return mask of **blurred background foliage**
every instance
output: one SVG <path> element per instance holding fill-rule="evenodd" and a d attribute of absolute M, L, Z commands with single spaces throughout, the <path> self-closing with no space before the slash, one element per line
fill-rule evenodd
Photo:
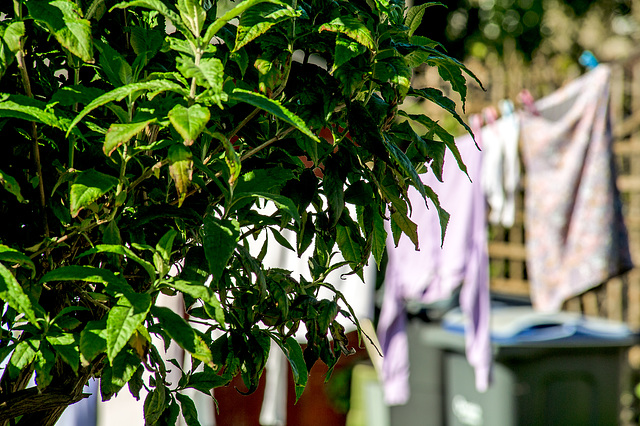
<path fill-rule="evenodd" d="M 525 61 L 531 61 L 540 56 L 563 61 L 567 67 L 577 65 L 580 54 L 585 50 L 591 50 L 599 60 L 606 61 L 622 59 L 637 52 L 636 45 L 640 37 L 640 0 L 455 0 L 442 2 L 446 7 L 430 7 L 419 31 L 422 35 L 441 40 L 442 33 L 446 35 L 445 45 L 451 55 L 461 60 L 472 58 L 483 60 L 493 54 L 501 58 L 514 52 L 520 53 Z M 426 3 L 418 0 L 415 4 Z"/>

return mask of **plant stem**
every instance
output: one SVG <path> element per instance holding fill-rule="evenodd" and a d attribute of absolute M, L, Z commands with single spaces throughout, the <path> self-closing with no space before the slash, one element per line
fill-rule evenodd
<path fill-rule="evenodd" d="M 268 140 L 259 146 L 251 150 L 243 155 L 240 160 L 241 162 L 250 157 L 254 155 L 258 152 L 264 149 L 273 143 L 281 139 L 296 128 L 292 126 L 285 130 L 281 133 Z"/>
<path fill-rule="evenodd" d="M 33 148 L 34 160 L 36 168 L 36 172 L 38 177 L 38 183 L 40 198 L 40 203 L 43 210 L 44 233 L 45 238 L 49 238 L 50 234 L 48 220 L 46 212 L 46 200 L 40 153 L 38 141 L 38 131 L 36 123 L 32 121 L 31 124 L 31 135 Z M 29 98 L 33 98 L 33 94 L 31 88 L 30 80 L 27 69 L 24 54 L 24 42 L 22 41 L 17 56 L 18 65 L 26 94 Z"/>

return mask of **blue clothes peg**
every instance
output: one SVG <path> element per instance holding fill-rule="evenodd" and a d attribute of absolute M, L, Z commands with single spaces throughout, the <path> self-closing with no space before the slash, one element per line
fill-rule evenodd
<path fill-rule="evenodd" d="M 587 70 L 590 70 L 596 67 L 599 63 L 598 61 L 592 52 L 588 50 L 585 50 L 581 55 L 579 58 L 579 63 L 584 66 Z"/>

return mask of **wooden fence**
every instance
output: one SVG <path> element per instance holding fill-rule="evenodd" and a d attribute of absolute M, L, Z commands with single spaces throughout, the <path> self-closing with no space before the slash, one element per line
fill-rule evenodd
<path fill-rule="evenodd" d="M 625 275 L 613 279 L 599 287 L 567 302 L 565 308 L 571 310 L 579 310 L 589 315 L 594 315 L 624 321 L 636 330 L 640 329 L 640 57 L 612 63 L 611 103 L 614 137 L 614 152 L 617 160 L 618 174 L 617 184 L 622 196 L 624 217 L 629 233 L 632 256 L 637 267 Z M 477 83 L 470 81 L 465 115 L 480 112 L 485 106 L 496 106 L 501 99 L 515 100 L 522 89 L 528 89 L 537 99 L 552 92 L 583 72 L 578 66 L 566 66 L 562 61 L 525 64 L 515 55 L 508 55 L 507 59 L 500 61 L 490 59 L 484 63 L 468 63 L 467 65 L 481 80 L 486 90 L 481 90 Z M 508 229 L 492 225 L 489 230 L 489 246 L 491 287 L 493 291 L 517 295 L 529 295 L 529 287 L 527 279 L 524 222 L 524 192 L 522 186 L 517 196 L 516 218 L 514 226 Z M 442 83 L 435 70 L 428 69 L 416 74 L 414 84 L 434 87 L 438 87 L 456 101 L 457 97 L 447 85 Z M 447 118 L 438 109 L 424 104 L 427 113 L 446 122 Z"/>

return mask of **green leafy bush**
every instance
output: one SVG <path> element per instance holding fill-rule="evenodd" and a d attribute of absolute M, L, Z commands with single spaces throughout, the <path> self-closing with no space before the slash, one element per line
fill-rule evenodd
<path fill-rule="evenodd" d="M 149 391 L 144 404 L 146 424 L 174 423 L 180 413 L 193 425 L 193 402 L 180 391 L 190 387 L 206 393 L 240 374 L 250 393 L 257 388 L 273 340 L 290 360 L 298 398 L 306 385 L 308 371 L 318 359 L 333 368 L 341 353 L 350 353 L 338 316 L 355 317 L 338 306 L 339 292 L 331 299 L 317 300 L 328 273 L 347 263 L 357 275 L 371 255 L 380 263 L 387 237 L 383 223 L 388 208 L 395 241 L 404 233 L 417 245 L 416 224 L 410 221 L 407 188 L 414 185 L 441 213 L 443 234 L 448 215 L 440 209 L 435 192 L 421 183 L 419 175 L 429 168 L 440 177 L 445 149 L 451 150 L 464 171 L 453 137 L 427 116 L 407 114 L 398 109 L 408 95 L 438 103 L 461 122 L 453 102 L 437 90 L 411 88 L 412 67 L 427 62 L 465 99 L 465 69 L 432 40 L 413 35 L 428 4 L 407 10 L 397 0 L 337 1 L 242 1 L 225 9 L 209 1 L 189 0 L 136 0 L 119 3 L 108 0 L 14 0 L 0 5 L 0 126 L 4 140 L 0 146 L 0 297 L 5 303 L 0 326 L 0 359 L 9 361 L 0 382 L 0 423 L 53 425 L 66 406 L 82 398 L 82 387 L 90 377 L 100 377 L 102 399 L 108 399 L 126 385 L 136 398 L 143 387 Z M 266 269 L 262 263 L 268 244 L 255 257 L 249 247 L 261 233 L 299 254 L 310 252 L 310 282 L 280 269 Z M 192 356 L 178 383 L 168 384 L 161 349 L 152 345 L 151 334 L 179 345 Z M 183 298 L 190 320 L 155 303 L 160 293 Z M 292 336 L 305 323 L 308 343 L 304 352 Z M 285 228 L 298 235 L 293 245 L 280 234 Z M 411 121 L 427 127 L 426 135 L 415 133 Z M 35 370 L 37 388 L 25 388 Z M 207 325 L 204 332 L 191 326 L 195 322 Z M 142 379 L 144 370 L 152 375 L 147 384 Z M 355 217 L 344 207 L 354 205 Z M 335 260 L 336 249 L 346 261 Z"/>

